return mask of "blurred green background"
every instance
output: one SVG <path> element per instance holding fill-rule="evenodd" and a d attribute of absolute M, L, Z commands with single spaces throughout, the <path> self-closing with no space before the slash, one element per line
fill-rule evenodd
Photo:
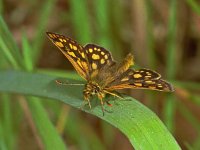
<path fill-rule="evenodd" d="M 22 66 L 28 71 L 39 71 L 66 77 L 71 78 L 80 79 L 69 62 L 60 52 L 48 39 L 45 32 L 48 31 L 59 33 L 71 37 L 83 45 L 87 43 L 94 43 L 102 46 L 111 51 L 115 60 L 121 61 L 130 51 L 135 57 L 136 68 L 150 68 L 162 74 L 163 78 L 171 82 L 175 88 L 175 92 L 171 94 L 161 92 L 142 90 L 133 90 L 123 91 L 142 102 L 157 114 L 177 140 L 182 149 L 196 150 L 200 149 L 200 70 L 198 67 L 200 63 L 200 3 L 194 0 L 170 0 L 166 1 L 154 0 L 70 0 L 16 1 L 4 1 L 0 0 L 1 27 L 0 32 L 0 42 L 1 48 L 6 45 L 9 48 L 18 49 L 25 56 L 24 63 L 20 65 L 13 61 L 9 54 L 5 57 L 0 49 L 0 64 L 1 70 L 9 69 L 13 68 L 18 69 Z M 42 104 L 50 119 L 56 127 L 69 149 L 82 149 L 80 150 L 95 149 L 103 150 L 106 149 L 125 150 L 133 149 L 127 138 L 116 129 L 112 127 L 108 124 L 94 117 L 77 110 L 73 109 L 62 103 L 48 100 L 43 100 Z M 27 102 L 23 96 L 10 94 L 0 93 L 0 149 L 5 150 L 15 149 L 26 150 L 44 149 L 41 140 L 40 135 L 45 133 L 38 131 L 34 121 L 37 117 L 32 115 L 37 113 L 34 107 L 29 105 L 30 100 Z M 16 40 L 17 45 L 13 45 L 11 40 Z M 23 59 L 15 54 L 16 60 Z M 5 31 L 9 37 L 3 37 Z M 32 49 L 32 51 L 27 51 L 27 49 Z"/>

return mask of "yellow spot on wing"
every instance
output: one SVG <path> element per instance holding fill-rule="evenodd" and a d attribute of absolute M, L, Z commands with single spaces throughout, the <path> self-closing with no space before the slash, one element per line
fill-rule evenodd
<path fill-rule="evenodd" d="M 128 81 L 129 79 L 130 78 L 126 77 L 121 80 L 122 81 Z"/>
<path fill-rule="evenodd" d="M 108 59 L 108 55 L 103 56 L 106 58 L 104 59 Z"/>
<path fill-rule="evenodd" d="M 164 87 L 160 84 L 156 85 L 160 88 Z"/>
<path fill-rule="evenodd" d="M 150 72 L 146 72 L 146 74 L 150 76 L 152 74 Z"/>
<path fill-rule="evenodd" d="M 105 60 L 103 59 L 101 59 L 100 63 L 103 64 L 105 63 Z"/>
<path fill-rule="evenodd" d="M 73 49 L 76 50 L 77 50 L 77 48 L 74 44 L 73 46 Z"/>
<path fill-rule="evenodd" d="M 89 48 L 89 52 L 92 53 L 93 51 L 93 49 L 91 48 Z"/>
<path fill-rule="evenodd" d="M 85 54 L 82 52 L 81 54 L 83 58 L 85 58 Z"/>
<path fill-rule="evenodd" d="M 99 55 L 95 54 L 93 54 L 92 57 L 92 59 L 96 60 L 100 59 Z"/>
<path fill-rule="evenodd" d="M 75 57 L 77 56 L 73 53 L 75 52 L 72 52 L 68 51 L 68 54 L 73 57 Z"/>
<path fill-rule="evenodd" d="M 55 44 L 59 47 L 64 47 L 64 45 L 60 42 L 55 42 Z"/>
<path fill-rule="evenodd" d="M 61 38 L 59 38 L 60 42 L 63 42 L 63 39 Z"/>
<path fill-rule="evenodd" d="M 151 78 L 151 75 L 147 75 L 147 76 L 144 77 L 146 78 Z"/>
<path fill-rule="evenodd" d="M 82 65 L 80 61 L 78 59 L 77 62 L 79 65 L 80 66 L 82 67 Z"/>
<path fill-rule="evenodd" d="M 133 77 L 136 78 L 141 78 L 142 76 L 143 75 L 136 73 L 138 74 L 134 74 Z"/>
<path fill-rule="evenodd" d="M 143 83 L 134 83 L 136 86 L 140 86 L 141 88 L 142 84 Z"/>
<path fill-rule="evenodd" d="M 72 45 L 73 44 L 69 43 L 70 48 L 72 49 Z"/>
<path fill-rule="evenodd" d="M 144 81 L 149 84 L 153 84 L 156 83 L 150 80 L 146 80 L 148 81 Z"/>
<path fill-rule="evenodd" d="M 47 34 L 50 36 L 48 37 L 54 38 L 52 34 Z"/>
<path fill-rule="evenodd" d="M 88 66 L 86 62 L 82 62 L 82 64 L 83 68 L 88 69 Z"/>
<path fill-rule="evenodd" d="M 105 54 L 102 50 L 101 54 L 104 55 Z M 99 48 L 98 50 L 100 50 Z"/>
<path fill-rule="evenodd" d="M 96 46 L 94 49 L 95 50 L 97 50 Z"/>
<path fill-rule="evenodd" d="M 97 69 L 97 65 L 94 63 L 92 63 L 92 69 Z"/>

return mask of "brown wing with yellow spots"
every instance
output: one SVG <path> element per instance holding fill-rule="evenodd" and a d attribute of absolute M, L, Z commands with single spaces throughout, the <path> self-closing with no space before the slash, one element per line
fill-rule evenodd
<path fill-rule="evenodd" d="M 105 49 L 104 48 L 97 45 L 91 44 L 87 44 L 84 48 L 84 50 L 86 54 L 88 61 L 89 67 L 88 65 L 89 69 L 89 73 L 91 78 L 93 78 L 100 74 L 102 75 L 102 70 L 108 69 L 111 65 L 115 64 L 115 62 L 114 62 L 110 53 L 110 52 Z"/>
<path fill-rule="evenodd" d="M 135 89 L 147 89 L 163 91 L 173 91 L 173 87 L 167 82 L 161 79 L 161 75 L 151 70 L 147 69 L 142 69 L 135 71 L 131 69 L 128 69 L 127 71 L 122 74 L 122 75 L 107 86 L 106 90 L 113 90 L 130 88 Z"/>
<path fill-rule="evenodd" d="M 88 78 L 89 73 L 88 70 L 88 64 L 87 57 L 85 53 L 84 48 L 75 41 L 68 37 L 66 37 L 62 35 L 54 33 L 48 32 L 47 33 L 47 34 L 50 39 L 60 50 L 67 58 L 72 64 L 76 70 L 80 75 L 82 77 L 87 80 Z"/>

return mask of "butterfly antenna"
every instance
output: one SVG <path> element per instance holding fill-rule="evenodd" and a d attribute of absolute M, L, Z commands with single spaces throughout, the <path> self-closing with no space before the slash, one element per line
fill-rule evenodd
<path fill-rule="evenodd" d="M 123 97 L 119 96 L 119 95 L 112 92 L 110 92 L 106 90 L 104 90 L 104 92 L 111 95 L 115 97 L 117 97 L 121 99 L 125 99 Z"/>
<path fill-rule="evenodd" d="M 74 85 L 83 86 L 85 84 L 75 83 L 70 83 L 64 82 L 57 80 L 55 80 L 56 83 L 60 85 Z"/>

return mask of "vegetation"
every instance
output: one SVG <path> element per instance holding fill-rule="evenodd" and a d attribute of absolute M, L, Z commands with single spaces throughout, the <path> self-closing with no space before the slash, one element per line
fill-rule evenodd
<path fill-rule="evenodd" d="M 74 0 L 63 1 L 47 0 L 43 1 L 17 1 L 15 6 L 8 2 L 0 1 L 0 113 L 0 149 L 4 150 L 17 149 L 97 149 L 101 150 L 108 149 L 159 149 L 189 149 L 193 150 L 200 149 L 199 141 L 200 137 L 200 122 L 198 117 L 199 113 L 200 95 L 199 96 L 200 83 L 198 66 L 200 62 L 199 55 L 199 21 L 200 4 L 194 0 L 176 1 L 178 0 L 162 1 L 152 0 L 148 1 L 142 0 L 138 1 L 100 0 L 92 1 Z M 87 43 L 95 43 L 109 49 L 116 60 L 121 60 L 129 51 L 135 55 L 135 68 L 151 68 L 162 74 L 163 78 L 174 84 L 175 93 L 169 93 L 141 90 L 123 91 L 130 96 L 124 95 L 125 101 L 112 97 L 107 97 L 113 105 L 112 107 L 105 106 L 107 111 L 103 117 L 98 99 L 92 101 L 92 111 L 86 106 L 81 110 L 83 87 L 61 86 L 54 83 L 55 79 L 72 82 L 84 82 L 74 71 L 71 64 L 60 53 L 48 40 L 45 34 L 46 31 L 53 31 L 73 38 L 83 45 Z"/>

